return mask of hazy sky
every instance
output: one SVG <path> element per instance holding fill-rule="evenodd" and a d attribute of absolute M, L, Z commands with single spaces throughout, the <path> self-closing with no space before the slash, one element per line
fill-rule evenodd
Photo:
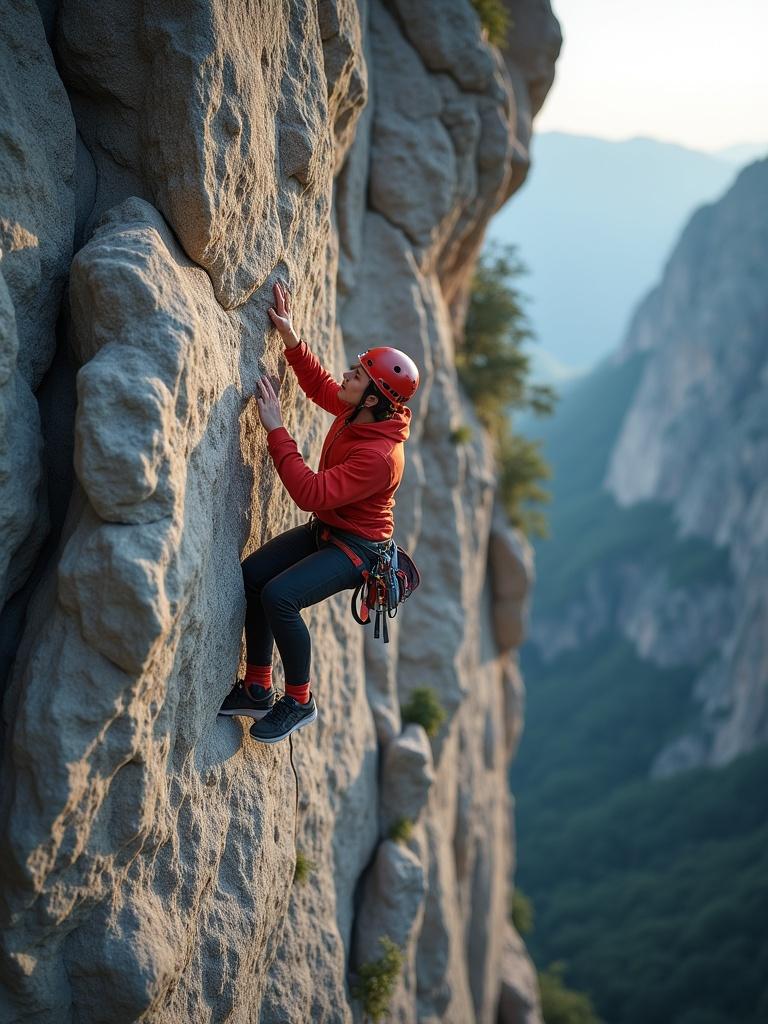
<path fill-rule="evenodd" d="M 552 6 L 561 24 L 564 40 L 554 85 L 535 123 L 538 132 L 556 130 L 608 138 L 624 138 L 645 135 L 699 149 L 712 150 L 738 143 L 768 141 L 768 0 L 552 0 Z"/>

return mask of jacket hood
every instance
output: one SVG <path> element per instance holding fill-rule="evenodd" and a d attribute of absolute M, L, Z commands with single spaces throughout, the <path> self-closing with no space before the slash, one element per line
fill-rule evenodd
<path fill-rule="evenodd" d="M 404 406 L 402 411 L 389 419 L 375 422 L 358 424 L 356 421 L 349 425 L 349 430 L 362 438 L 385 438 L 394 443 L 399 442 L 404 442 L 408 439 L 410 431 L 410 422 L 412 415 L 411 409 Z"/>

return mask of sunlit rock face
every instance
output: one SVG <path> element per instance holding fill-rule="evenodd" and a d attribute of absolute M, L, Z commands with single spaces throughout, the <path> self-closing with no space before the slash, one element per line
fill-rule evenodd
<path fill-rule="evenodd" d="M 768 160 L 747 167 L 723 199 L 696 212 L 670 259 L 662 281 L 637 312 L 621 358 L 647 353 L 642 377 L 612 453 L 606 483 L 621 506 L 656 500 L 671 506 L 681 536 L 703 538 L 727 552 L 733 578 L 727 585 L 713 581 L 689 594 L 674 591 L 663 578 L 644 578 L 625 610 L 629 635 L 644 655 L 674 664 L 710 655 L 695 684 L 694 695 L 701 712 L 693 728 L 659 755 L 655 770 L 665 772 L 702 763 L 722 763 L 768 739 L 768 610 L 764 588 L 768 567 L 768 432 L 765 412 L 768 407 L 768 294 L 765 266 L 768 255 Z"/>
<path fill-rule="evenodd" d="M 551 77 L 560 35 L 547 3 L 515 4 L 515 57 L 502 61 L 466 0 L 417 5 L 326 0 L 319 4 L 125 3 L 41 5 L 17 0 L 1 21 L 0 162 L 0 499 L 4 700 L 1 886 L 3 1017 L 21 1021 L 353 1021 L 363 1014 L 349 987 L 387 935 L 401 946 L 404 964 L 390 1005 L 396 1020 L 494 1021 L 507 965 L 505 921 L 513 855 L 505 770 L 520 729 L 522 689 L 515 665 L 531 559 L 494 515 L 495 477 L 491 450 L 457 387 L 452 355 L 472 267 L 488 219 L 525 176 L 530 117 Z M 417 559 L 424 583 L 395 621 L 387 647 L 353 623 L 345 594 L 309 611 L 318 725 L 273 748 L 253 743 L 242 720 L 215 716 L 239 669 L 244 602 L 239 561 L 269 537 L 303 520 L 274 474 L 251 396 L 260 372 L 279 372 L 285 422 L 314 466 L 329 420 L 301 396 L 265 312 L 278 277 L 292 286 L 295 325 L 332 371 L 370 344 L 393 344 L 411 353 L 422 369 L 405 480 L 398 496 L 398 539 Z M 424 686 L 434 688 L 447 714 L 436 737 L 401 721 L 401 703 Z M 414 819 L 409 839 L 387 838 L 400 803 Z M 474 426 L 473 440 L 457 447 L 449 436 L 463 422 Z M 293 879 L 298 850 L 311 862 L 307 879 Z"/>

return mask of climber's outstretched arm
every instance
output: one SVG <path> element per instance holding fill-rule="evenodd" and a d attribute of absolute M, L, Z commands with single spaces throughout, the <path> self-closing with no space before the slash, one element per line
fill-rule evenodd
<path fill-rule="evenodd" d="M 285 357 L 295 372 L 300 386 L 306 395 L 316 404 L 325 410 L 335 415 L 349 410 L 349 405 L 341 400 L 337 395 L 341 385 L 322 367 L 319 361 L 309 349 L 305 342 L 299 339 L 293 328 L 291 316 L 291 293 L 278 282 L 273 287 L 275 299 L 275 307 L 270 307 L 268 312 L 285 345 Z"/>
<path fill-rule="evenodd" d="M 308 467 L 298 449 L 295 441 L 283 426 L 279 398 L 276 391 L 276 381 L 264 376 L 257 383 L 257 402 L 260 419 L 268 434 L 267 439 L 269 451 L 279 475 L 291 497 L 301 510 L 319 512 L 336 509 L 341 506 L 362 500 L 392 484 L 392 468 L 388 460 L 364 444 L 352 448 L 341 465 L 315 473 Z"/>

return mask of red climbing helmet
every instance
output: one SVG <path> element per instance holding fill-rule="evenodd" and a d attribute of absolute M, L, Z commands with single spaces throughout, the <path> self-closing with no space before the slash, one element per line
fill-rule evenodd
<path fill-rule="evenodd" d="M 400 350 L 386 346 L 370 348 L 358 356 L 362 367 L 377 387 L 389 399 L 397 403 L 407 402 L 415 393 L 419 385 L 419 371 L 412 359 Z"/>

